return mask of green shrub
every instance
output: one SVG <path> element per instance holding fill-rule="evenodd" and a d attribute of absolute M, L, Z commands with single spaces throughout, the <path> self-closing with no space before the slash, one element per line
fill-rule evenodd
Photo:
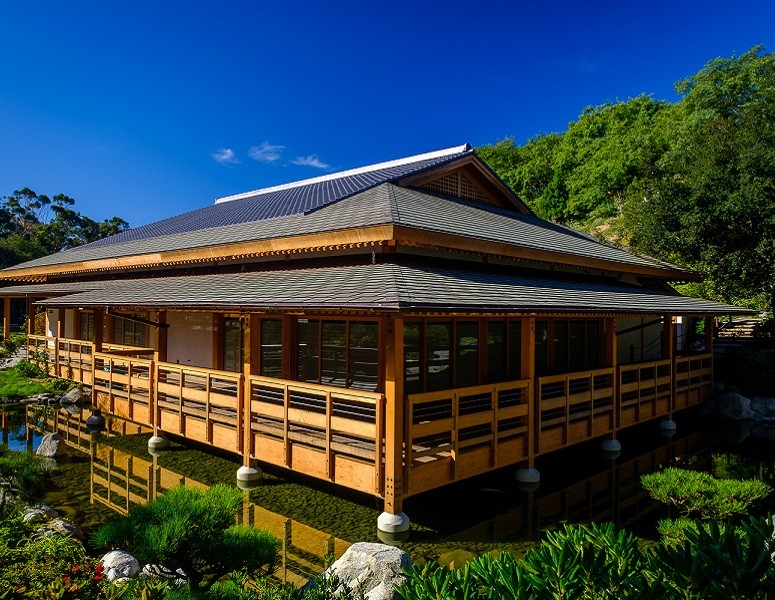
<path fill-rule="evenodd" d="M 641 476 L 641 483 L 654 499 L 677 508 L 687 517 L 694 515 L 704 519 L 725 520 L 734 516 L 746 514 L 752 504 L 766 497 L 772 492 L 772 488 L 764 482 L 756 480 L 718 479 L 705 472 L 680 469 L 670 467 L 662 471 Z"/>
<path fill-rule="evenodd" d="M 775 340 L 775 317 L 771 316 L 755 324 L 752 333 L 752 337 L 756 339 L 767 340 Z"/>
<path fill-rule="evenodd" d="M 44 494 L 44 482 L 45 474 L 40 457 L 36 455 L 25 453 L 18 453 L 10 451 L 4 446 L 0 445 L 0 480 L 13 498 L 27 502 L 38 500 Z M 0 519 L 2 519 L 5 506 L 10 499 L 3 492 L 0 496 Z"/>
<path fill-rule="evenodd" d="M 35 362 L 26 359 L 22 359 L 15 365 L 14 369 L 25 377 L 40 379 L 47 376 L 47 373 Z"/>
<path fill-rule="evenodd" d="M 255 577 L 271 572 L 277 558 L 278 542 L 269 532 L 234 525 L 236 515 L 242 504 L 242 493 L 235 487 L 219 484 L 205 491 L 182 487 L 174 488 L 161 497 L 143 506 L 134 507 L 126 517 L 118 518 L 105 525 L 94 534 L 92 542 L 97 547 L 118 547 L 129 550 L 140 562 L 164 565 L 172 576 L 179 568 L 186 573 L 191 589 L 208 589 L 223 576 L 235 570 L 243 570 Z"/>

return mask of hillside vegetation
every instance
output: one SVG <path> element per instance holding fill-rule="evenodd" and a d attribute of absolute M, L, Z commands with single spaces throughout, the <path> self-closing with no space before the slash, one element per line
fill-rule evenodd
<path fill-rule="evenodd" d="M 643 95 L 626 101 L 588 108 L 563 132 L 538 136 L 519 146 L 510 138 L 476 151 L 496 171 L 539 216 L 582 229 L 610 242 L 699 271 L 706 282 L 685 287 L 684 292 L 728 302 L 742 303 L 762 309 L 775 307 L 775 56 L 757 46 L 742 55 L 711 60 L 699 72 L 675 84 L 680 100 L 672 104 Z"/>

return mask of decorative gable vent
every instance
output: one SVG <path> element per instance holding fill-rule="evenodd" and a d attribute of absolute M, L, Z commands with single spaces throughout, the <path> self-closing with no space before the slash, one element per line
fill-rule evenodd
<path fill-rule="evenodd" d="M 419 189 L 480 202 L 491 205 L 497 204 L 486 194 L 481 189 L 471 178 L 462 171 L 458 170 L 439 178 L 418 186 Z"/>

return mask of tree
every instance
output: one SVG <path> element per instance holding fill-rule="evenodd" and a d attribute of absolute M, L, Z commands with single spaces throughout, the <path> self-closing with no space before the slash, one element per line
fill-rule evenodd
<path fill-rule="evenodd" d="M 128 549 L 142 563 L 160 565 L 163 573 L 176 577 L 178 568 L 185 573 L 192 589 L 208 589 L 217 581 L 230 572 L 244 571 L 252 575 L 271 573 L 277 558 L 278 541 L 268 532 L 234 524 L 242 502 L 241 492 L 235 487 L 219 484 L 205 491 L 183 487 L 174 488 L 161 497 L 143 506 L 134 507 L 126 517 L 119 518 L 105 525 L 96 532 L 92 540 L 95 546 Z"/>
<path fill-rule="evenodd" d="M 75 200 L 65 194 L 58 194 L 51 197 L 40 195 L 25 187 L 2 199 L 0 206 L 0 268 L 9 266 L 91 242 L 127 230 L 129 224 L 117 216 L 98 223 L 74 209 Z"/>

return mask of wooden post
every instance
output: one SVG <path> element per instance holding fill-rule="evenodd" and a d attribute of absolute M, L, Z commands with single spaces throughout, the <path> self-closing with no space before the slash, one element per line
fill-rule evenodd
<path fill-rule="evenodd" d="M 676 345 L 675 324 L 673 317 L 669 314 L 663 315 L 662 344 L 662 358 L 667 359 L 671 361 L 670 369 L 671 379 L 671 390 L 670 394 L 668 418 L 672 420 L 672 414 L 675 408 L 676 383 L 675 378 L 676 373 L 675 366 L 675 349 Z"/>
<path fill-rule="evenodd" d="M 106 315 L 106 317 L 100 321 L 100 326 L 97 322 L 97 313 L 103 314 L 98 309 L 95 312 L 94 326 L 95 330 L 95 338 L 97 330 L 99 330 L 102 337 L 107 343 L 116 343 L 115 336 L 115 331 L 116 317 L 112 315 Z M 123 343 L 124 341 L 122 332 L 122 338 L 118 343 Z"/>
<path fill-rule="evenodd" d="M 616 439 L 616 433 L 619 427 L 621 419 L 621 398 L 619 390 L 618 354 L 617 341 L 617 328 L 616 317 L 609 317 L 604 320 L 605 342 L 605 365 L 613 368 L 612 392 L 613 396 L 612 433 L 612 439 Z"/>
<path fill-rule="evenodd" d="M 160 310 L 157 314 L 157 322 L 159 326 L 156 328 L 154 344 L 154 360 L 156 363 L 161 362 L 167 362 L 168 334 L 168 327 L 166 327 L 167 319 L 167 311 Z"/>
<path fill-rule="evenodd" d="M 713 354 L 714 333 L 715 321 L 714 317 L 706 316 L 705 318 L 704 337 L 704 341 L 705 353 Z"/>
<path fill-rule="evenodd" d="M 243 466 L 250 466 L 252 433 L 251 432 L 251 397 L 250 376 L 255 374 L 255 366 L 258 358 L 259 346 L 259 315 L 252 314 L 243 318 L 243 382 L 240 399 L 241 407 L 241 428 L 243 452 Z"/>
<path fill-rule="evenodd" d="M 292 380 L 296 379 L 295 373 L 291 373 L 295 367 L 296 337 L 296 322 L 295 318 L 288 315 L 283 315 L 282 320 L 282 346 L 281 350 L 282 354 L 281 365 L 281 379 Z"/>
<path fill-rule="evenodd" d="M 539 449 L 540 437 L 540 401 L 538 397 L 538 388 L 535 376 L 535 316 L 522 320 L 521 333 L 521 378 L 530 380 L 528 391 L 528 411 L 527 415 L 528 423 L 528 468 L 534 468 L 535 457 Z"/>
<path fill-rule="evenodd" d="M 57 338 L 66 338 L 66 309 L 57 309 L 58 318 L 57 325 Z"/>
<path fill-rule="evenodd" d="M 404 414 L 405 410 L 404 385 L 404 361 L 403 352 L 404 330 L 403 318 L 399 316 L 391 316 L 382 320 L 382 325 L 385 329 L 385 388 L 386 408 L 385 431 L 385 460 L 384 511 L 392 515 L 396 515 L 402 512 L 404 491 L 404 478 L 403 449 L 405 434 Z M 412 467 L 407 465 L 407 471 Z"/>
<path fill-rule="evenodd" d="M 5 340 L 10 339 L 11 327 L 11 297 L 4 297 L 3 300 L 4 305 L 3 316 L 3 336 Z"/>
<path fill-rule="evenodd" d="M 81 331 L 81 311 L 78 309 L 73 309 L 73 333 L 72 337 L 75 339 L 82 340 Z"/>
<path fill-rule="evenodd" d="M 27 307 L 28 329 L 28 334 L 33 335 L 35 334 L 35 316 L 33 302 L 34 304 L 34 298 L 29 296 L 27 298 Z"/>

